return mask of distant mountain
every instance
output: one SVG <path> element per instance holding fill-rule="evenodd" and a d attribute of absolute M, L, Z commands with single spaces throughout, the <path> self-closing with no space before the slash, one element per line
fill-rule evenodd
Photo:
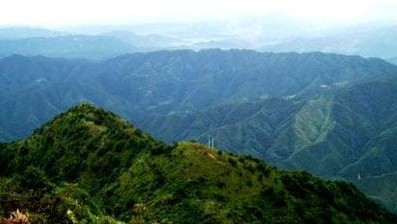
<path fill-rule="evenodd" d="M 195 139 L 202 143 L 207 143 L 209 137 L 213 137 L 218 148 L 241 154 L 249 154 L 265 159 L 273 164 L 291 169 L 305 169 L 317 175 L 329 178 L 343 178 L 353 181 L 367 193 L 384 201 L 393 210 L 396 205 L 392 199 L 394 183 L 389 177 L 395 172 L 393 146 L 397 81 L 397 67 L 379 59 L 319 53 L 284 53 L 278 54 L 239 50 L 205 50 L 197 52 L 185 50 L 130 54 L 98 62 L 79 60 L 53 59 L 41 57 L 26 57 L 14 55 L 0 60 L 0 105 L 6 109 L 0 110 L 0 137 L 5 140 L 14 140 L 25 136 L 56 114 L 81 101 L 88 101 L 117 112 L 161 140 L 169 142 L 180 140 Z M 377 180 L 393 187 L 386 189 L 370 188 Z"/>
<path fill-rule="evenodd" d="M 240 157 L 207 148 L 199 144 L 183 142 L 170 146 L 153 139 L 114 114 L 87 104 L 81 104 L 57 116 L 26 139 L 6 144 L 0 144 L 0 217 L 18 209 L 24 212 L 29 212 L 29 218 L 34 223 L 153 223 L 310 223 L 397 223 L 397 217 L 381 208 L 353 186 L 345 182 L 322 181 L 305 172 L 292 172 L 280 171 L 252 157 Z"/>
<path fill-rule="evenodd" d="M 388 59 L 388 61 L 394 64 L 397 64 L 397 57 L 392 58 Z"/>
<path fill-rule="evenodd" d="M 143 35 L 138 35 L 134 33 L 127 31 L 113 31 L 111 32 L 106 32 L 101 34 L 101 36 L 106 36 L 113 37 L 137 47 L 141 50 L 145 51 L 178 48 L 184 44 L 184 40 L 181 40 L 160 35 L 153 34 Z"/>
<path fill-rule="evenodd" d="M 50 37 L 54 37 L 64 35 L 64 33 L 50 30 L 41 28 L 23 27 L 0 27 L 0 40 L 12 40 L 29 38 L 36 37 L 46 38 Z"/>
<path fill-rule="evenodd" d="M 20 137 L 27 134 L 29 130 L 40 125 L 58 112 L 62 111 L 81 100 L 88 100 L 107 108 L 114 108 L 115 111 L 132 119 L 139 125 L 144 118 L 151 114 L 163 116 L 172 113 L 183 113 L 191 111 L 199 111 L 218 105 L 254 101 L 271 97 L 309 97 L 319 92 L 361 82 L 391 77 L 397 74 L 397 68 L 379 59 L 365 59 L 358 57 L 317 53 L 299 54 L 283 54 L 261 53 L 250 51 L 236 51 L 205 50 L 200 52 L 188 51 L 164 51 L 149 53 L 139 53 L 123 56 L 100 62 L 93 63 L 82 60 L 69 60 L 14 56 L 5 58 L 0 61 L 0 80 L 2 80 L 0 103 L 7 106 L 12 116 L 5 114 L 0 117 L 0 127 L 13 136 Z M 38 109 L 33 113 L 26 113 L 26 104 Z M 39 111 L 53 111 L 47 115 Z M 32 125 L 25 126 L 28 120 Z M 22 129 L 26 134 L 21 134 Z"/>
<path fill-rule="evenodd" d="M 18 55 L 14 55 L 0 60 L 0 82 L 2 85 L 0 92 L 0 101 L 3 108 L 9 108 L 6 110 L 0 110 L 1 117 L 4 122 L 0 129 L 3 130 L 4 139 L 13 139 L 16 137 L 26 136 L 27 133 L 21 129 L 33 130 L 38 127 L 55 115 L 74 104 L 81 101 L 88 101 L 99 102 L 104 106 L 116 105 L 117 111 L 122 112 L 123 105 L 117 105 L 118 100 L 101 90 L 101 86 L 95 86 L 91 76 L 91 71 L 95 63 L 84 60 L 51 59 L 39 56 L 37 57 L 26 57 Z M 5 122 L 8 120 L 13 122 Z"/>
<path fill-rule="evenodd" d="M 339 25 L 338 28 L 316 24 L 316 21 L 311 24 L 306 24 L 301 21 L 293 21 L 289 18 L 283 18 L 279 16 L 266 15 L 268 16 L 242 18 L 234 20 L 222 21 L 202 22 L 187 24 L 147 24 L 128 27 L 124 28 L 138 34 L 155 34 L 179 39 L 183 39 L 186 44 L 182 45 L 184 48 L 197 50 L 209 48 L 234 49 L 249 49 L 267 52 L 300 52 L 300 53 L 317 51 L 353 55 L 359 55 L 365 57 L 377 57 L 385 59 L 396 57 L 397 41 L 397 28 L 396 24 L 390 23 L 370 23 L 358 25 Z"/>
<path fill-rule="evenodd" d="M 337 31 L 330 31 L 318 36 L 312 35 L 313 36 L 294 38 L 289 40 L 285 40 L 268 44 L 264 43 L 264 45 L 261 49 L 265 51 L 284 52 L 304 52 L 319 51 L 331 53 L 351 54 L 364 56 L 367 57 L 379 57 L 385 59 L 397 57 L 396 51 L 397 49 L 397 26 L 389 26 L 385 27 L 371 27 L 367 28 L 361 27 L 349 27 L 349 28 Z"/>
<path fill-rule="evenodd" d="M 19 54 L 27 56 L 38 56 L 38 55 L 50 57 L 77 58 L 100 59 L 112 57 L 122 54 L 130 53 L 136 50 L 136 48 L 126 43 L 115 38 L 100 36 L 83 36 L 65 35 L 67 36 L 45 37 L 35 37 L 12 40 L 0 40 L 0 56 L 3 57 L 15 54 Z"/>
<path fill-rule="evenodd" d="M 111 26 L 92 26 L 70 27 L 61 31 L 55 31 L 41 28 L 27 27 L 0 27 L 0 40 L 17 40 L 35 38 L 40 38 L 40 46 L 47 49 L 46 51 L 40 50 L 36 47 L 30 48 L 25 44 L 18 42 L 10 45 L 24 45 L 28 52 L 14 49 L 13 53 L 31 55 L 41 55 L 53 57 L 55 50 L 60 50 L 60 54 L 55 57 L 75 57 L 56 46 L 50 53 L 45 43 L 48 37 L 48 42 L 53 42 L 52 37 L 56 39 L 65 36 L 83 36 L 93 38 L 112 38 L 112 41 L 108 40 L 106 45 L 110 45 L 114 41 L 115 50 L 108 46 L 109 55 L 105 51 L 93 52 L 92 43 L 105 47 L 95 40 L 78 42 L 80 50 L 87 48 L 85 53 L 77 51 L 77 57 L 84 57 L 96 59 L 121 55 L 138 51 L 143 52 L 159 50 L 165 50 L 188 49 L 199 50 L 211 48 L 218 48 L 226 50 L 233 49 L 249 49 L 266 52 L 295 52 L 304 53 L 316 51 L 341 54 L 354 55 L 365 57 L 377 57 L 387 60 L 397 57 L 396 52 L 397 48 L 396 37 L 397 25 L 390 23 L 383 24 L 376 23 L 357 25 L 348 25 L 337 28 L 325 27 L 315 23 L 303 25 L 301 21 L 294 21 L 276 16 L 265 16 L 261 17 L 248 17 L 244 19 L 221 21 L 211 21 L 192 23 L 163 23 Z M 0 47 L 0 57 L 10 55 L 9 50 L 3 55 Z M 117 49 L 124 46 L 126 50 Z M 30 39 L 28 45 L 32 44 Z"/>
<path fill-rule="evenodd" d="M 238 50 L 223 51 L 219 50 L 204 50 L 199 52 L 187 51 L 165 51 L 142 54 L 133 54 L 115 58 L 104 62 L 97 77 L 105 89 L 130 101 L 135 105 L 139 105 L 143 108 L 148 108 L 157 113 L 163 113 L 190 111 L 227 103 L 244 102 L 271 97 L 280 97 L 309 96 L 328 88 L 338 88 L 344 85 L 352 85 L 362 82 L 390 77 L 395 77 L 397 71 L 396 67 L 378 59 L 366 59 L 354 56 L 347 56 L 318 53 L 299 54 L 291 53 L 282 54 L 260 53 L 254 51 Z"/>
<path fill-rule="evenodd" d="M 305 100 L 300 98 L 286 99 L 270 99 L 257 102 L 223 105 L 194 113 L 174 114 L 164 116 L 148 116 L 143 125 L 148 131 L 164 140 L 196 139 L 205 143 L 209 137 L 215 138 L 217 147 L 231 150 L 235 153 L 249 154 L 264 158 L 276 164 L 286 167 L 304 168 L 318 175 L 333 177 L 338 176 L 354 180 L 359 173 L 362 178 L 394 172 L 396 168 L 393 161 L 397 161 L 393 156 L 387 147 L 393 145 L 394 129 L 397 122 L 396 112 L 397 108 L 397 80 L 365 83 L 342 89 L 336 92 L 327 91 L 315 97 Z M 383 164 L 373 170 L 374 164 Z M 379 148 L 384 149 L 380 153 Z"/>

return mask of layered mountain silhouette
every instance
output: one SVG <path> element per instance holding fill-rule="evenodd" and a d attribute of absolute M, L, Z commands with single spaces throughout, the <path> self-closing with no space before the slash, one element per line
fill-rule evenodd
<path fill-rule="evenodd" d="M 31 117 L 20 119 L 18 113 L 27 108 L 34 111 L 38 106 L 44 111 L 54 111 L 50 114 L 55 116 L 55 110 L 62 111 L 82 100 L 88 100 L 108 108 L 111 104 L 113 109 L 123 115 L 127 113 L 139 125 L 143 114 L 165 114 L 198 111 L 219 105 L 252 101 L 274 97 L 283 98 L 301 96 L 311 97 L 321 91 L 338 88 L 372 80 L 394 77 L 397 68 L 379 59 L 366 59 L 354 56 L 347 56 L 317 53 L 301 54 L 276 54 L 234 50 L 232 51 L 208 50 L 199 52 L 187 51 L 165 51 L 150 53 L 139 53 L 123 56 L 100 62 L 89 62 L 82 60 L 51 59 L 42 57 L 25 57 L 16 55 L 0 60 L 1 97 L 0 102 L 9 108 L 15 118 L 3 115 L 1 124 L 10 125 L 1 129 L 15 138 L 26 136 L 28 131 L 48 120 L 52 116 L 37 117 L 37 113 L 23 113 Z"/>
<path fill-rule="evenodd" d="M 61 112 L 81 101 L 89 101 L 114 111 L 156 137 L 167 142 L 193 139 L 205 144 L 212 137 L 217 148 L 239 154 L 249 154 L 281 167 L 291 169 L 303 169 L 325 178 L 341 178 L 350 180 L 372 197 L 382 200 L 391 209 L 396 210 L 395 176 L 396 170 L 394 143 L 397 78 L 397 67 L 379 59 L 319 53 L 308 53 L 304 54 L 288 53 L 277 54 L 240 50 L 223 51 L 219 50 L 197 51 L 163 51 L 148 53 L 137 53 L 97 62 L 78 60 L 52 59 L 43 57 L 26 57 L 15 55 L 0 60 L 0 104 L 4 109 L 0 111 L 0 138 L 9 141 L 28 136 L 30 132 Z"/>
<path fill-rule="evenodd" d="M 114 114 L 86 103 L 82 103 L 58 115 L 27 138 L 12 143 L 0 144 L 0 201 L 0 213 L 3 217 L 9 212 L 17 209 L 30 213 L 29 217 L 33 223 L 118 223 L 122 222 L 193 223 L 391 223 L 397 222 L 397 217 L 381 208 L 349 183 L 338 181 L 323 181 L 305 172 L 293 172 L 281 171 L 252 157 L 241 157 L 215 150 L 193 142 L 181 142 L 170 146 L 154 139 Z"/>

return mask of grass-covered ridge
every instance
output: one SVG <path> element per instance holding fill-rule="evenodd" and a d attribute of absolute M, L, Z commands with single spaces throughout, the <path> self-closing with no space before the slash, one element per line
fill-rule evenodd
<path fill-rule="evenodd" d="M 129 222 L 186 223 L 397 223 L 397 217 L 382 209 L 349 183 L 324 181 L 304 172 L 288 172 L 279 170 L 251 157 L 241 157 L 211 149 L 194 142 L 181 142 L 170 146 L 158 141 L 111 113 L 88 104 L 81 104 L 59 115 L 53 120 L 34 132 L 32 136 L 24 140 L 0 145 L 0 215 L 7 218 L 9 213 L 18 209 L 29 214 L 32 221 L 36 223 L 104 223 Z"/>

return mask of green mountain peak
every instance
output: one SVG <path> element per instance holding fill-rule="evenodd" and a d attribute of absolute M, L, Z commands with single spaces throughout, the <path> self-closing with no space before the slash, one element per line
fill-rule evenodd
<path fill-rule="evenodd" d="M 30 213 L 33 223 L 121 223 L 125 222 L 190 223 L 391 223 L 397 223 L 397 217 L 383 209 L 369 199 L 352 185 L 345 182 L 323 181 L 304 172 L 291 172 L 281 171 L 257 159 L 250 157 L 242 157 L 218 151 L 193 142 L 181 142 L 170 146 L 152 138 L 116 115 L 87 103 L 82 103 L 59 115 L 36 131 L 27 139 L 0 145 L 0 217 L 18 209 Z"/>

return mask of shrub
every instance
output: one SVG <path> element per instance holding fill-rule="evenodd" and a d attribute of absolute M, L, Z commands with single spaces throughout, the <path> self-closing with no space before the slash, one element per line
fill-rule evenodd
<path fill-rule="evenodd" d="M 5 219 L 0 221 L 0 224 L 30 224 L 31 222 L 29 220 L 29 214 L 27 213 L 23 213 L 19 211 L 19 209 L 15 210 L 17 211 L 11 213 L 9 218 Z"/>
<path fill-rule="evenodd" d="M 224 189 L 226 186 L 226 184 L 224 182 L 220 181 L 217 183 L 217 187 L 220 189 Z"/>
<path fill-rule="evenodd" d="M 248 187 L 252 187 L 253 185 L 252 181 L 251 180 L 247 180 L 246 184 L 247 184 Z"/>
<path fill-rule="evenodd" d="M 44 172 L 40 169 L 32 166 L 29 166 L 22 174 L 21 176 L 15 176 L 15 181 L 20 184 L 19 185 L 22 189 L 20 190 L 25 191 L 27 191 L 31 189 L 34 190 L 35 194 L 40 195 L 45 192 L 51 191 L 53 187 L 53 185 L 48 179 Z"/>
<path fill-rule="evenodd" d="M 232 158 L 229 158 L 228 161 L 233 167 L 236 167 L 237 165 L 237 161 Z"/>

